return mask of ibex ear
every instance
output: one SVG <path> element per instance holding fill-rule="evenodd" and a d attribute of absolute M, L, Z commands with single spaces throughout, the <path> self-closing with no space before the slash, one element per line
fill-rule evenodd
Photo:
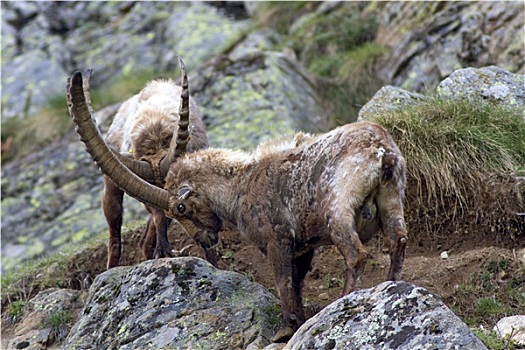
<path fill-rule="evenodd" d="M 192 192 L 192 188 L 188 185 L 184 185 L 180 187 L 179 192 L 179 200 L 183 200 L 187 198 L 190 194 Z"/>

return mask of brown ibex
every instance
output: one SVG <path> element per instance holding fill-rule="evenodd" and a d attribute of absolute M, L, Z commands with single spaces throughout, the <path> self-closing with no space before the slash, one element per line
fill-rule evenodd
<path fill-rule="evenodd" d="M 222 149 L 208 149 L 184 155 L 172 165 L 166 179 L 165 189 L 152 186 L 129 172 L 112 153 L 96 146 L 96 134 L 84 102 L 81 76 L 73 76 L 69 97 L 72 113 L 90 153 L 101 169 L 129 194 L 166 212 L 167 216 L 178 219 L 183 225 L 189 220 L 207 234 L 194 237 L 208 248 L 217 244 L 223 221 L 233 224 L 264 253 L 268 255 L 274 269 L 275 281 L 281 300 L 283 326 L 274 337 L 274 341 L 287 339 L 305 320 L 301 296 L 302 281 L 310 268 L 315 248 L 322 245 L 334 244 L 344 257 L 347 267 L 342 295 L 347 294 L 354 290 L 361 277 L 367 256 L 363 244 L 381 229 L 389 239 L 391 264 L 387 279 L 396 281 L 400 276 L 405 254 L 407 234 L 403 211 L 403 204 L 406 178 L 405 161 L 393 140 L 384 128 L 371 122 L 352 123 L 317 136 L 298 134 L 296 139 L 264 144 L 250 154 Z"/>
<path fill-rule="evenodd" d="M 148 83 L 143 90 L 123 103 L 115 116 L 106 136 L 106 143 L 125 165 L 141 178 L 157 186 L 162 187 L 170 165 L 184 152 L 190 152 L 209 147 L 204 125 L 196 105 L 188 93 L 188 80 L 184 64 L 179 57 L 181 69 L 181 87 L 171 80 L 154 80 Z M 121 253 L 121 234 L 123 207 L 123 190 L 104 174 L 104 189 L 102 197 L 102 207 L 109 229 L 107 269 L 119 265 Z M 168 240 L 167 231 L 171 219 L 166 217 L 163 211 L 146 204 L 146 208 L 150 214 L 145 232 L 139 243 L 145 259 L 173 256 Z M 92 71 L 86 70 L 84 84 L 84 92 L 88 101 L 87 106 L 92 113 L 89 86 L 89 77 Z M 205 248 L 206 257 L 212 264 L 217 265 L 213 251 Z"/>

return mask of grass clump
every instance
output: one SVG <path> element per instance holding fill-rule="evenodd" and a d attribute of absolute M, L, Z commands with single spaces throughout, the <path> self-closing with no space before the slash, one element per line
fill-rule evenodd
<path fill-rule="evenodd" d="M 328 275 L 323 278 L 323 287 L 324 289 L 337 288 L 342 288 L 344 285 L 344 280 L 340 278 L 332 277 L 329 275 Z"/>
<path fill-rule="evenodd" d="M 332 121 L 337 125 L 341 125 L 356 121 L 358 113 L 362 106 L 384 85 L 384 81 L 378 76 L 378 68 L 388 53 L 387 49 L 379 45 L 366 43 L 347 53 L 346 52 L 340 62 L 335 63 L 333 68 L 336 72 L 334 76 L 326 78 L 322 77 L 317 78 L 318 91 L 326 108 L 331 112 Z M 325 64 L 333 64 L 333 61 L 324 63 Z"/>
<path fill-rule="evenodd" d="M 270 2 L 260 2 L 255 10 L 254 19 L 256 26 L 272 28 L 281 34 L 287 34 L 289 26 L 297 19 L 303 15 L 315 9 L 320 3 L 309 1 L 272 1 Z"/>
<path fill-rule="evenodd" d="M 472 273 L 465 282 L 455 287 L 454 293 L 445 300 L 446 304 L 451 307 L 458 316 L 471 327 L 478 327 L 481 325 L 490 329 L 502 318 L 507 316 L 520 314 L 525 303 L 525 272 L 519 260 L 510 260 L 502 258 L 484 262 L 477 271 Z"/>
<path fill-rule="evenodd" d="M 271 304 L 267 306 L 266 306 L 264 310 L 264 312 L 267 316 L 267 320 L 270 325 L 275 328 L 280 324 L 281 318 L 280 320 L 281 313 L 281 309 L 279 305 L 277 304 Z"/>
<path fill-rule="evenodd" d="M 48 100 L 46 106 L 35 116 L 27 116 L 23 118 L 11 118 L 2 123 L 1 131 L 2 151 L 2 160 L 8 160 L 19 155 L 25 155 L 47 144 L 63 135 L 72 128 L 68 112 L 66 100 L 65 96 L 56 96 Z"/>
<path fill-rule="evenodd" d="M 51 334 L 56 342 L 60 342 L 66 338 L 69 332 L 71 326 L 72 318 L 71 312 L 68 310 L 58 310 L 50 313 L 46 319 L 44 319 L 40 325 L 41 329 L 47 328 L 51 328 Z"/>
<path fill-rule="evenodd" d="M 7 311 L 4 317 L 9 321 L 9 322 L 14 323 L 18 322 L 22 317 L 25 312 L 27 307 L 27 303 L 24 301 L 16 301 L 8 305 Z"/>
<path fill-rule="evenodd" d="M 336 77 L 341 73 L 340 68 L 352 57 L 357 58 L 353 50 L 373 40 L 377 27 L 377 22 L 373 16 L 363 16 L 358 5 L 350 3 L 339 6 L 327 13 L 321 13 L 299 23 L 293 31 L 290 41 L 292 47 L 296 52 L 300 61 L 304 65 L 312 72 L 323 77 Z"/>
<path fill-rule="evenodd" d="M 359 110 L 375 93 L 384 83 L 378 71 L 382 63 L 389 53 L 389 49 L 377 44 L 373 44 L 377 29 L 377 22 L 373 11 L 363 11 L 366 4 L 354 3 L 341 3 L 324 12 L 319 11 L 304 19 L 299 23 L 295 23 L 287 40 L 289 46 L 293 48 L 300 63 L 308 69 L 317 78 L 319 90 L 323 103 L 329 111 L 335 124 L 343 124 L 355 121 Z"/>
<path fill-rule="evenodd" d="M 501 303 L 494 297 L 484 297 L 477 300 L 476 305 L 476 315 L 480 317 L 496 315 L 497 316 L 505 314 L 505 309 Z"/>
<path fill-rule="evenodd" d="M 495 331 L 477 328 L 472 331 L 483 343 L 489 350 L 512 350 L 516 349 L 516 348 L 512 341 L 501 338 Z"/>
<path fill-rule="evenodd" d="M 471 215 L 473 220 L 468 224 L 482 223 L 493 232 L 519 234 L 522 229 L 516 215 L 524 205 L 522 195 L 524 184 L 518 177 L 525 175 L 525 123 L 522 112 L 518 109 L 510 109 L 505 106 L 466 100 L 451 100 L 436 98 L 429 98 L 423 101 L 377 115 L 372 119 L 386 127 L 391 133 L 407 161 L 409 209 L 417 210 L 416 217 L 426 216 L 435 219 L 427 221 L 426 231 L 430 233 L 437 227 L 446 228 L 442 225 L 453 225 L 452 230 L 456 231 L 461 228 L 460 216 Z"/>
<path fill-rule="evenodd" d="M 93 249 L 105 244 L 105 232 L 87 240 L 80 245 L 76 244 L 67 245 L 61 252 L 53 255 L 46 256 L 26 262 L 19 268 L 6 271 L 2 273 L 1 280 L 2 302 L 2 311 L 7 306 L 11 308 L 15 307 L 17 302 L 23 302 L 27 301 L 33 297 L 40 291 L 49 288 L 65 288 L 82 289 L 83 282 L 80 278 L 82 266 L 74 266 L 75 257 L 85 253 L 86 249 Z M 84 271 L 89 275 L 89 271 Z"/>

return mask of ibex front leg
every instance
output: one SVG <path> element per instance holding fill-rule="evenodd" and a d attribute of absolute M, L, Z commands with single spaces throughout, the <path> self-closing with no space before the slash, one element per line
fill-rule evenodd
<path fill-rule="evenodd" d="M 279 292 L 282 312 L 281 311 L 282 321 L 281 328 L 277 331 L 272 340 L 274 342 L 281 342 L 289 339 L 293 334 L 305 321 L 305 317 L 299 287 L 301 282 L 298 275 L 297 266 L 295 266 L 293 238 L 285 238 L 277 237 L 278 239 L 269 241 L 267 248 L 268 257 L 273 265 L 276 286 Z"/>
<path fill-rule="evenodd" d="M 123 197 L 124 193 L 109 177 L 105 176 L 103 177 L 104 183 L 104 191 L 102 197 L 102 208 L 109 228 L 108 251 L 107 269 L 109 269 L 119 265 L 119 262 L 121 254 L 121 234 L 123 205 Z"/>
<path fill-rule="evenodd" d="M 167 233 L 169 225 L 172 220 L 166 217 L 163 211 L 148 206 L 147 209 L 150 212 L 151 216 L 147 226 L 145 236 L 141 243 L 141 248 L 146 259 L 169 257 L 173 257 L 174 255 L 168 240 Z"/>
<path fill-rule="evenodd" d="M 338 220 L 331 223 L 332 229 L 332 240 L 334 244 L 343 256 L 346 262 L 347 268 L 344 287 L 343 286 L 342 296 L 349 294 L 357 288 L 360 284 L 367 258 L 367 253 L 355 229 L 353 215 L 349 215 L 346 219 Z"/>

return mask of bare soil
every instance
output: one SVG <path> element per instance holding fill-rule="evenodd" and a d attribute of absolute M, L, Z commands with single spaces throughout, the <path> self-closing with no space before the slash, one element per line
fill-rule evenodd
<path fill-rule="evenodd" d="M 516 304 L 516 308 L 506 310 L 506 315 L 483 315 L 473 318 L 476 313 L 476 302 L 480 297 L 498 295 L 502 303 L 508 304 L 508 289 L 514 290 L 525 298 L 525 237 L 521 235 L 516 239 L 508 238 L 495 240 L 493 234 L 484 234 L 483 228 L 475 229 L 471 227 L 470 234 L 452 235 L 445 237 L 411 234 L 402 275 L 403 280 L 428 289 L 437 295 L 463 319 L 478 321 L 488 327 L 492 327 L 499 318 L 507 315 L 525 311 L 525 306 Z M 309 317 L 340 297 L 344 280 L 345 262 L 335 246 L 326 246 L 320 248 L 314 257 L 311 271 L 306 277 L 303 289 L 303 299 Z M 233 230 L 226 230 L 221 233 L 221 239 L 217 249 L 218 262 L 219 268 L 243 273 L 250 279 L 267 287 L 276 295 L 272 267 L 268 259 L 253 245 Z M 389 253 L 380 234 L 366 246 L 370 256 L 364 274 L 361 288 L 369 288 L 385 281 L 389 266 Z M 71 271 L 79 270 L 75 266 L 82 266 L 82 276 L 95 276 L 105 270 L 106 258 L 106 246 L 100 246 L 89 252 L 79 255 L 75 261 L 71 261 Z M 184 248 L 184 254 L 204 258 L 203 252 L 176 222 L 169 229 L 169 241 L 176 251 Z M 124 241 L 122 265 L 130 265 L 138 263 L 144 259 L 137 245 L 144 228 L 139 228 L 126 234 Z M 80 288 L 81 277 L 74 273 L 69 278 L 71 287 Z M 441 255 L 445 250 L 449 258 L 443 259 Z M 466 288 L 470 293 L 463 293 Z"/>

